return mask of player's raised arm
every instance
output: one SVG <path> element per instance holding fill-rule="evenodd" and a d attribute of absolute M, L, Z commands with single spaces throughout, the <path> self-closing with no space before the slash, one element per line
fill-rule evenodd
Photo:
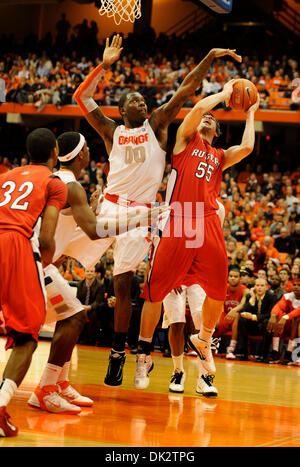
<path fill-rule="evenodd" d="M 80 107 L 85 117 L 90 124 L 100 135 L 103 139 L 107 150 L 109 153 L 112 145 L 113 135 L 117 125 L 113 120 L 105 116 L 96 102 L 94 101 L 93 96 L 99 82 L 109 68 L 120 56 L 122 49 L 122 37 L 118 35 L 113 37 L 111 44 L 109 44 L 109 38 L 106 39 L 106 46 L 103 55 L 103 62 L 95 68 L 80 85 L 74 93 L 74 98 Z"/>
<path fill-rule="evenodd" d="M 246 123 L 241 145 L 233 146 L 228 149 L 224 151 L 224 160 L 223 171 L 235 164 L 240 162 L 244 158 L 251 154 L 254 148 L 255 142 L 255 129 L 254 125 L 255 115 L 256 110 L 259 108 L 259 94 L 256 103 L 250 107 L 246 114 Z"/>
<path fill-rule="evenodd" d="M 190 111 L 185 117 L 178 129 L 176 137 L 176 142 L 174 150 L 175 153 L 179 153 L 189 142 L 193 137 L 199 125 L 204 114 L 210 111 L 220 103 L 225 101 L 227 104 L 230 99 L 233 89 L 234 79 L 225 84 L 224 89 L 220 92 L 205 98 L 199 101 Z"/>
<path fill-rule="evenodd" d="M 241 56 L 237 55 L 235 50 L 214 48 L 208 54 L 185 78 L 176 92 L 170 100 L 170 101 L 165 104 L 152 113 L 149 120 L 153 130 L 156 131 L 159 126 L 168 126 L 175 118 L 181 108 L 188 98 L 192 96 L 205 78 L 214 59 L 227 55 L 230 56 L 239 62 L 243 61 L 242 60 Z"/>

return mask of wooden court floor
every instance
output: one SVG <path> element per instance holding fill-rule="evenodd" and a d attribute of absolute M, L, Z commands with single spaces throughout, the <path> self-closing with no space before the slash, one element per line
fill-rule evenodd
<path fill-rule="evenodd" d="M 217 375 L 215 381 L 220 393 L 218 399 L 209 399 L 196 394 L 197 362 L 196 357 L 185 357 L 184 362 L 187 377 L 184 395 L 171 394 L 167 391 L 172 370 L 172 361 L 155 351 L 153 358 L 155 365 L 147 391 L 134 390 L 135 355 L 128 354 L 124 370 L 124 381 L 122 387 L 116 389 L 104 386 L 103 382 L 107 367 L 109 349 L 81 346 L 77 346 L 72 357 L 70 374 L 73 385 L 82 393 L 94 399 L 94 407 L 83 409 L 79 416 L 49 414 L 27 406 L 27 399 L 39 380 L 48 357 L 49 341 L 41 341 L 34 356 L 30 370 L 9 406 L 8 411 L 20 431 L 18 437 L 8 439 L 0 438 L 0 447 L 179 447 L 300 447 L 300 368 L 245 362 L 234 362 L 216 358 Z M 0 371 L 1 375 L 9 353 L 4 351 L 5 338 L 0 338 Z"/>

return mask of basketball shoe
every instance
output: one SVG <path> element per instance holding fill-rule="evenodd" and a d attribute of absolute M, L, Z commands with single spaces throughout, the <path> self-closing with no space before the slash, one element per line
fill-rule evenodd
<path fill-rule="evenodd" d="M 125 355 L 125 351 L 121 352 L 117 352 L 112 349 L 110 353 L 109 360 L 109 364 L 106 376 L 105 377 L 104 384 L 107 386 L 119 386 L 122 384 L 123 376 L 123 368 L 125 361 L 126 356 Z"/>
<path fill-rule="evenodd" d="M 72 387 L 69 381 L 59 381 L 58 385 L 60 389 L 59 395 L 65 399 L 71 404 L 73 404 L 80 407 L 90 407 L 92 406 L 94 402 L 89 398 L 81 395 L 76 389 Z"/>
<path fill-rule="evenodd" d="M 153 370 L 154 365 L 153 363 L 150 355 L 140 354 L 138 354 L 136 358 L 136 374 L 135 372 L 134 382 L 136 389 L 146 389 L 149 385 L 150 382 L 148 374 Z"/>
<path fill-rule="evenodd" d="M 183 393 L 184 391 L 184 384 L 186 376 L 184 371 L 175 371 L 172 376 L 171 379 L 171 381 L 169 387 L 169 391 L 175 393 Z"/>
<path fill-rule="evenodd" d="M 210 374 L 205 374 L 207 375 L 202 375 L 198 377 L 197 381 L 196 392 L 206 397 L 215 397 L 218 395 L 218 391 L 216 387 L 213 386 L 214 375 Z"/>
<path fill-rule="evenodd" d="M 0 437 L 12 437 L 17 436 L 18 432 L 18 428 L 11 423 L 9 414 L 6 412 L 6 408 L 7 407 L 4 406 L 0 407 Z"/>
<path fill-rule="evenodd" d="M 198 334 L 194 334 L 196 335 L 191 335 L 188 339 L 188 343 L 191 348 L 196 352 L 200 359 L 204 370 L 206 373 L 213 374 L 217 371 L 215 366 L 211 349 L 211 341 L 206 341 L 200 338 Z"/>
<path fill-rule="evenodd" d="M 64 398 L 59 395 L 60 390 L 59 386 L 55 385 L 49 385 L 47 386 L 43 386 L 42 388 L 38 386 L 29 398 L 28 403 L 31 407 L 39 408 L 44 411 L 59 414 L 66 414 L 75 415 L 80 413 L 81 409 L 77 406 L 70 403 Z"/>
<path fill-rule="evenodd" d="M 233 348 L 229 346 L 229 347 L 226 348 L 226 359 L 233 360 L 237 359 L 236 358 L 235 354 L 234 353 L 233 354 L 234 350 Z"/>
<path fill-rule="evenodd" d="M 274 364 L 278 364 L 280 360 L 280 355 L 279 351 L 273 350 L 272 350 L 271 354 L 268 360 L 268 363 Z"/>

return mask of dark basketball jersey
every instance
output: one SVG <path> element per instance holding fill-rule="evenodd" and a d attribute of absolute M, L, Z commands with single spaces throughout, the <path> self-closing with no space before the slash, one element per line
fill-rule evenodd
<path fill-rule="evenodd" d="M 193 138 L 182 152 L 172 156 L 172 171 L 168 183 L 166 201 L 172 205 L 178 203 L 193 203 L 192 217 L 205 216 L 215 213 L 219 208 L 216 199 L 219 195 L 222 176 L 222 169 L 224 162 L 224 150 L 214 148 L 196 132 Z M 201 216 L 200 211 L 196 211 L 196 203 L 203 203 L 203 211 Z M 175 207 L 173 215 L 180 215 Z M 184 215 L 188 215 L 187 208 Z"/>

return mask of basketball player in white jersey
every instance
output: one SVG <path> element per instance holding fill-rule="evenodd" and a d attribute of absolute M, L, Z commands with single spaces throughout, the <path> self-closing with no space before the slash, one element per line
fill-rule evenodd
<path fill-rule="evenodd" d="M 196 330 L 200 329 L 202 309 L 206 294 L 202 287 L 198 284 L 194 284 L 188 287 L 183 285 L 180 291 L 174 290 L 167 295 L 163 301 L 164 309 L 164 314 L 162 326 L 164 328 L 170 327 L 169 332 L 169 340 L 174 368 L 169 387 L 169 392 L 184 393 L 184 384 L 186 376 L 183 365 L 184 346 L 185 342 L 184 335 L 186 303 L 188 303 L 193 321 Z M 200 358 L 197 357 L 199 370 L 196 388 L 196 392 L 205 396 L 218 396 L 218 391 L 213 385 L 214 376 L 207 373 L 201 362 Z M 225 217 L 225 209 L 222 203 L 217 200 L 219 207 L 217 213 L 220 219 L 222 227 Z"/>
<path fill-rule="evenodd" d="M 187 99 L 192 96 L 205 78 L 214 59 L 228 54 L 239 62 L 242 59 L 234 51 L 227 49 L 212 49 L 206 57 L 187 75 L 179 88 L 168 102 L 154 111 L 147 120 L 147 108 L 144 97 L 139 92 L 129 92 L 121 97 L 119 104 L 119 110 L 124 122 L 120 127 L 113 119 L 107 118 L 93 99 L 98 83 L 113 63 L 119 59 L 122 49 L 122 38 L 117 35 L 113 37 L 111 46 L 107 38 L 102 63 L 94 69 L 76 91 L 74 97 L 87 120 L 103 139 L 109 156 L 110 170 L 107 181 L 107 187 L 101 200 L 100 210 L 105 214 L 113 210 L 128 209 L 137 203 L 147 205 L 155 202 L 157 193 L 164 171 L 168 128 Z M 147 255 L 149 248 L 148 232 L 144 229 L 135 234 L 121 236 L 117 239 L 114 254 L 114 289 L 116 298 L 113 348 L 110 354 L 108 371 L 104 383 L 110 386 L 118 386 L 122 384 L 123 368 L 125 361 L 125 343 L 132 311 L 130 294 L 132 278 L 137 266 Z M 103 254 L 111 242 L 103 241 Z"/>
<path fill-rule="evenodd" d="M 51 345 L 49 358 L 38 386 L 32 394 L 28 402 L 32 406 L 51 412 L 69 414 L 76 414 L 81 411 L 80 406 L 87 407 L 93 404 L 92 400 L 79 394 L 70 384 L 68 376 L 70 362 L 73 349 L 86 320 L 85 308 L 75 296 L 74 290 L 62 276 L 53 263 L 44 268 L 46 290 L 47 294 L 47 312 L 46 323 L 56 322 L 55 330 Z M 89 163 L 89 150 L 84 137 L 76 132 L 68 132 L 61 135 L 57 140 L 59 149 L 60 171 L 53 173 L 67 184 L 68 191 L 67 206 L 61 212 L 59 216 L 55 238 L 56 247 L 53 260 L 57 261 L 74 236 L 78 225 L 84 233 L 82 248 L 86 254 L 82 264 L 87 268 L 99 259 L 98 252 L 95 246 L 100 238 L 116 235 L 134 228 L 141 223 L 145 225 L 150 225 L 151 221 L 155 222 L 156 212 L 161 212 L 164 208 L 145 209 L 143 213 L 122 219 L 116 217 L 108 219 L 101 217 L 96 218 L 88 204 L 85 191 L 77 180 L 82 169 L 87 167 Z"/>

